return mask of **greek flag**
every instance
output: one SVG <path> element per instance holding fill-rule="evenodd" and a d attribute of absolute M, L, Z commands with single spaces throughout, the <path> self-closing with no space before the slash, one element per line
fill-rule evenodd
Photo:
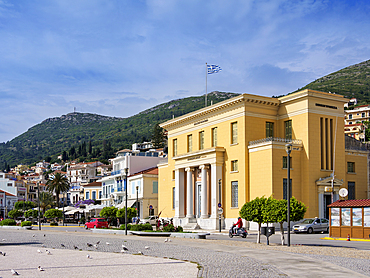
<path fill-rule="evenodd" d="M 215 65 L 207 65 L 207 72 L 208 74 L 217 73 L 222 70 L 220 67 L 221 66 Z"/>

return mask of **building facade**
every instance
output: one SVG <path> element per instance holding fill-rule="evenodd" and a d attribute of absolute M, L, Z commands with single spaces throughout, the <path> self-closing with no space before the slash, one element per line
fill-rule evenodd
<path fill-rule="evenodd" d="M 344 105 L 347 101 L 343 96 L 310 90 L 305 90 L 279 98 L 273 98 L 244 94 L 168 121 L 160 125 L 168 131 L 168 160 L 159 164 L 159 211 L 163 211 L 161 217 L 174 217 L 175 225 L 198 225 L 202 228 L 218 229 L 218 205 L 223 208 L 222 222 L 223 227 L 231 225 L 239 215 L 239 211 L 245 203 L 257 197 L 273 195 L 277 199 L 287 198 L 287 154 L 285 148 L 287 143 L 292 144 L 291 159 L 291 194 L 309 207 L 305 217 L 328 217 L 327 205 L 331 203 L 332 193 L 334 201 L 338 199 L 338 192 L 341 187 L 350 187 L 356 198 L 366 198 L 368 193 L 367 164 L 367 152 L 360 150 L 346 151 L 344 141 Z M 348 165 L 355 167 L 350 169 Z"/>

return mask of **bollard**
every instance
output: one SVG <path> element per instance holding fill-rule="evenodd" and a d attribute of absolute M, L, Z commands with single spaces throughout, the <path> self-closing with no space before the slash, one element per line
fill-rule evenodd
<path fill-rule="evenodd" d="M 348 233 L 347 240 L 348 241 L 350 241 L 350 235 Z"/>

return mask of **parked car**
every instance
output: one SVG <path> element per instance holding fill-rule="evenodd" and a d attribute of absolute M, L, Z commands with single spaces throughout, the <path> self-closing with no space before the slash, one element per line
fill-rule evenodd
<path fill-rule="evenodd" d="M 143 219 L 142 218 L 139 222 L 139 224 L 146 224 L 148 223 L 152 225 L 156 225 L 158 218 L 158 216 L 151 216 L 147 217 Z"/>
<path fill-rule="evenodd" d="M 308 218 L 298 223 L 293 226 L 293 232 L 296 233 L 306 233 L 311 234 L 317 232 L 329 233 L 329 220 L 324 218 Z"/>
<path fill-rule="evenodd" d="M 86 229 L 91 228 L 108 228 L 108 222 L 103 218 L 92 218 L 90 221 L 85 223 L 85 227 Z"/>

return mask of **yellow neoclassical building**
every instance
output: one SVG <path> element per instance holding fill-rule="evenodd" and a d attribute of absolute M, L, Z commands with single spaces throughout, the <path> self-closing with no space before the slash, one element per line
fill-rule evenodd
<path fill-rule="evenodd" d="M 368 198 L 368 176 L 367 151 L 354 147 L 349 150 L 345 150 L 344 123 L 344 111 L 343 104 L 348 101 L 340 95 L 309 90 L 304 90 L 279 98 L 273 98 L 247 94 L 242 94 L 238 96 L 168 121 L 160 125 L 168 131 L 168 160 L 159 164 L 159 185 L 158 204 L 161 217 L 174 217 L 174 225 L 200 226 L 201 228 L 218 229 L 218 204 L 223 207 L 222 227 L 229 227 L 236 219 L 243 204 L 257 197 L 273 195 L 277 199 L 286 198 L 287 172 L 287 154 L 285 148 L 287 143 L 292 144 L 290 173 L 291 185 L 291 194 L 308 206 L 306 217 L 328 217 L 327 205 L 331 203 L 331 186 L 333 181 L 334 201 L 340 198 L 338 194 L 340 188 L 347 188 L 349 192 L 348 198 Z"/>

